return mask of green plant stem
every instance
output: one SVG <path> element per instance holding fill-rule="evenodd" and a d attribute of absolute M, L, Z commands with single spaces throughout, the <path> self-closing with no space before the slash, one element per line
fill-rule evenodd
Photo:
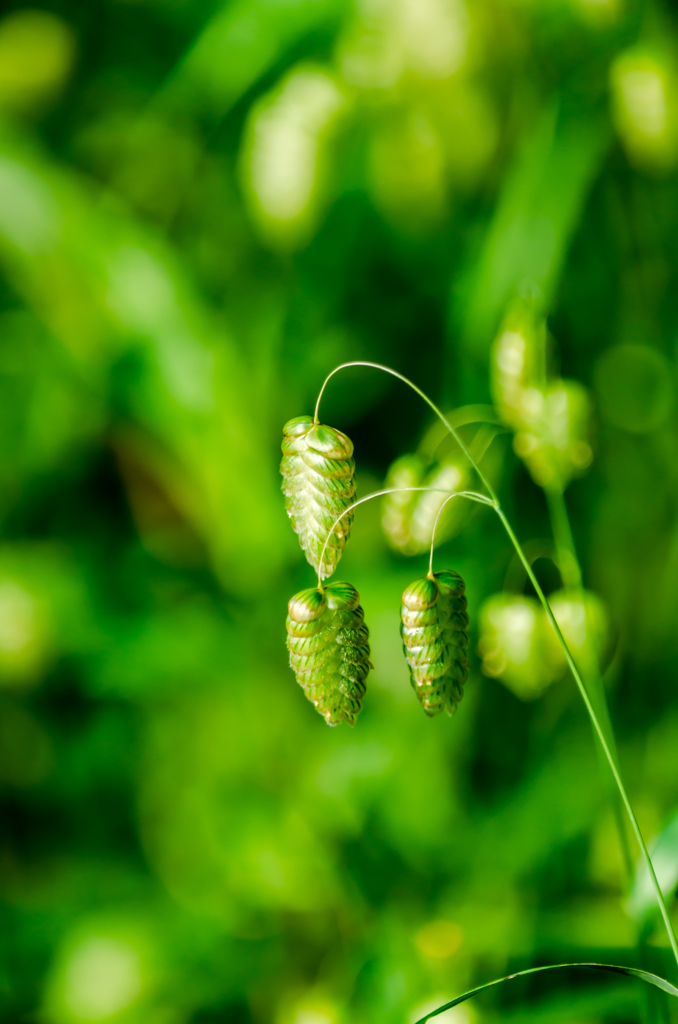
<path fill-rule="evenodd" d="M 458 496 L 455 494 L 450 494 L 443 502 L 436 516 L 432 532 L 431 539 L 429 565 L 428 575 L 432 578 L 433 572 L 433 558 L 435 542 L 435 537 L 438 524 L 441 515 L 445 507 L 452 498 Z"/>
<path fill-rule="evenodd" d="M 551 524 L 564 586 L 577 592 L 583 601 L 582 573 L 575 544 L 563 489 L 559 485 L 545 488 Z M 590 655 L 585 673 L 587 683 L 612 754 L 618 764 L 618 755 L 603 681 L 597 656 L 589 647 Z M 634 864 L 625 821 L 623 806 L 618 792 L 603 765 L 605 780 L 610 782 L 610 802 L 618 837 L 627 883 L 629 887 L 633 880 Z M 646 1019 L 660 1018 L 665 1024 L 666 1016 L 665 996 L 644 987 L 643 991 Z M 648 965 L 647 944 L 641 931 L 636 929 L 636 945 L 640 962 L 643 967 Z M 597 746 L 602 763 L 604 759 L 601 749 Z"/>
<path fill-rule="evenodd" d="M 444 504 L 453 497 L 463 497 L 475 502 L 494 507 L 492 502 L 484 496 L 473 492 L 464 491 L 451 494 L 446 489 L 429 487 L 401 487 L 397 488 L 389 488 L 374 492 L 358 500 L 346 508 L 339 517 L 335 520 L 327 534 L 321 554 L 320 565 L 322 566 L 329 541 L 334 531 L 340 524 L 347 514 L 359 506 L 375 498 L 394 493 L 409 492 L 416 492 L 442 493 L 448 496 Z M 322 587 L 322 579 L 319 571 L 318 576 L 318 586 Z"/>
<path fill-rule="evenodd" d="M 545 489 L 554 539 L 564 587 L 576 591 L 583 600 L 582 574 L 572 532 L 563 490 L 560 486 L 553 486 Z M 585 671 L 590 688 L 590 695 L 614 759 L 618 765 L 618 754 L 603 682 L 596 654 L 592 652 Z M 612 807 L 619 838 L 623 862 L 629 883 L 632 881 L 634 867 L 619 796 L 615 791 Z"/>
<path fill-rule="evenodd" d="M 377 369 L 398 379 L 407 385 L 419 395 L 422 399 L 434 412 L 446 427 L 468 459 L 488 493 L 494 504 L 498 506 L 497 497 L 491 485 L 473 458 L 454 427 L 429 397 L 410 380 L 396 371 L 383 365 L 365 361 L 353 361 L 339 365 L 328 375 L 323 384 L 317 400 L 314 415 L 314 421 L 318 422 L 319 406 L 326 387 L 330 379 L 341 370 L 352 367 L 364 367 Z"/>
<path fill-rule="evenodd" d="M 435 403 L 410 380 L 392 369 L 383 365 L 364 361 L 356 361 L 343 364 L 333 370 L 324 381 L 316 404 L 314 419 L 317 423 L 320 402 L 329 380 L 342 369 L 355 366 L 363 366 L 383 371 L 397 378 L 414 390 L 426 403 L 445 425 L 455 439 L 473 467 L 491 499 L 489 503 L 498 515 L 515 550 L 522 563 L 557 637 L 590 719 L 594 730 L 612 774 L 650 876 L 658 905 L 677 966 L 678 962 L 678 943 L 652 861 L 620 774 L 617 764 L 585 685 L 550 606 L 491 485 L 453 427 Z"/>
<path fill-rule="evenodd" d="M 557 552 L 560 571 L 564 587 L 568 589 L 581 589 L 582 583 L 582 575 L 576 551 L 562 488 L 555 486 L 545 488 L 553 534 Z"/>
<path fill-rule="evenodd" d="M 523 565 L 561 645 L 569 667 L 574 678 L 600 744 L 613 776 L 622 801 L 651 878 L 658 905 L 675 959 L 678 966 L 678 943 L 652 861 L 613 755 L 581 676 L 549 604 L 528 561 L 523 553 L 518 540 L 502 509 L 497 506 L 496 511 Z"/>

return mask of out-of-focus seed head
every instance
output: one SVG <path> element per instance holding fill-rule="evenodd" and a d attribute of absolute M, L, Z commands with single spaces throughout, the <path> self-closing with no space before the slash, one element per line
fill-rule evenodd
<path fill-rule="evenodd" d="M 489 598 L 480 609 L 480 636 L 478 647 L 482 660 L 482 670 L 486 675 L 497 678 L 522 700 L 536 699 L 554 682 L 567 673 L 567 662 L 555 632 L 541 604 L 536 598 L 513 594 L 498 594 Z M 605 651 L 609 630 L 609 620 L 604 604 L 594 593 L 562 590 L 550 595 L 549 601 L 555 617 L 573 656 L 583 666 L 597 664 Z"/>
<path fill-rule="evenodd" d="M 589 438 L 591 412 L 588 391 L 578 382 L 549 376 L 546 325 L 535 306 L 522 300 L 510 310 L 494 344 L 491 361 L 491 385 L 494 403 L 503 421 L 515 431 L 514 448 L 539 486 L 565 488 L 572 478 L 585 471 L 593 458 Z"/>
<path fill-rule="evenodd" d="M 480 636 L 478 647 L 482 660 L 482 671 L 488 676 L 497 678 L 520 699 L 527 701 L 537 699 L 561 674 L 562 652 L 555 656 L 549 641 L 549 632 L 553 632 L 541 605 L 536 598 L 513 594 L 497 594 L 486 600 L 479 611 Z"/>

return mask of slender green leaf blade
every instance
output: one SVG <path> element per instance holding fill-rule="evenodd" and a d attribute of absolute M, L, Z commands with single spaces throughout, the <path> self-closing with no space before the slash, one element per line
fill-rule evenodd
<path fill-rule="evenodd" d="M 592 963 L 574 963 L 566 964 L 549 965 L 523 970 L 489 982 L 470 990 L 437 1008 L 415 1023 L 424 1024 L 429 1020 L 471 998 L 482 991 L 518 977 L 550 970 L 580 968 L 610 972 L 637 978 L 642 981 L 666 992 L 674 997 L 678 997 L 678 989 L 665 979 L 640 969 L 622 966 Z"/>

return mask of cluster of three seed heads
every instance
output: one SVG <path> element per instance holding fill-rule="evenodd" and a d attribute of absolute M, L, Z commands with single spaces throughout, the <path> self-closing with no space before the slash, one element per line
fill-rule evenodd
<path fill-rule="evenodd" d="M 287 641 L 291 666 L 306 695 L 329 725 L 354 724 L 362 705 L 370 663 L 369 633 L 357 589 L 347 582 L 334 582 L 301 591 L 288 602 Z M 283 429 L 281 473 L 287 511 L 306 557 L 323 581 L 333 574 L 349 536 L 354 514 L 349 510 L 355 499 L 355 466 L 352 441 L 340 431 L 304 416 L 290 420 Z M 417 580 L 406 589 L 402 599 L 400 631 L 412 685 L 425 712 L 431 717 L 445 710 L 452 715 L 463 695 L 463 687 L 468 675 L 468 621 L 464 580 L 453 570 L 443 570 Z"/>

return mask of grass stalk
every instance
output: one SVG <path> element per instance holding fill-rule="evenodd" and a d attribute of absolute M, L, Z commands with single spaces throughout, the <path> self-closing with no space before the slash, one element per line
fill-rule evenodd
<path fill-rule="evenodd" d="M 473 492 L 463 491 L 450 493 L 447 489 L 428 487 L 399 487 L 385 489 L 374 492 L 360 499 L 348 506 L 334 522 L 328 532 L 321 552 L 320 565 L 322 566 L 329 541 L 335 530 L 346 516 L 359 506 L 373 499 L 395 493 L 415 492 L 440 493 L 447 495 L 442 507 L 452 498 L 459 497 L 493 507 L 493 503 L 484 496 Z M 319 570 L 318 575 L 318 587 L 322 587 L 322 579 Z M 436 525 L 440 514 L 436 519 Z"/>
<path fill-rule="evenodd" d="M 489 496 L 488 502 L 497 514 L 529 578 L 553 628 L 590 719 L 594 732 L 609 768 L 650 876 L 656 899 L 675 960 L 678 967 L 678 943 L 659 882 L 645 841 L 622 779 L 613 750 L 614 745 L 611 724 L 608 729 L 613 743 L 608 742 L 607 735 L 581 675 L 546 597 L 491 485 L 450 422 L 430 398 L 410 380 L 396 371 L 383 365 L 365 361 L 354 361 L 337 366 L 326 378 L 319 393 L 314 414 L 314 421 L 318 422 L 320 402 L 330 379 L 342 369 L 359 366 L 380 370 L 402 381 L 420 396 L 448 429 L 473 467 Z"/>
<path fill-rule="evenodd" d="M 578 593 L 583 602 L 583 577 L 562 487 L 556 485 L 544 488 L 546 494 L 550 520 L 564 587 Z M 589 643 L 587 661 L 584 667 L 584 676 L 594 705 L 615 761 L 619 764 L 616 746 L 604 684 L 597 655 Z M 601 747 L 596 744 L 600 757 L 604 781 L 609 791 L 611 808 L 615 823 L 627 886 L 629 889 L 633 881 L 634 864 L 620 796 L 608 773 Z M 667 1018 L 666 996 L 658 991 L 643 987 L 643 1001 L 646 1018 L 666 1024 Z M 649 969 L 647 942 L 641 929 L 635 928 L 635 943 L 641 967 Z"/>
<path fill-rule="evenodd" d="M 577 593 L 582 600 L 584 596 L 582 574 L 563 491 L 559 486 L 545 488 L 549 511 L 549 515 L 564 587 Z M 583 672 L 595 710 L 615 761 L 618 765 L 618 753 L 603 681 L 598 660 L 589 643 L 586 661 Z M 632 882 L 634 867 L 619 795 L 614 788 L 613 810 L 619 835 L 620 846 L 628 882 Z"/>
<path fill-rule="evenodd" d="M 661 888 L 648 850 L 614 757 L 585 685 L 550 606 L 510 524 L 503 510 L 497 505 L 496 511 L 519 557 L 555 632 L 592 724 L 593 728 L 611 772 L 650 876 L 658 905 L 677 966 L 678 964 L 678 944 Z"/>

